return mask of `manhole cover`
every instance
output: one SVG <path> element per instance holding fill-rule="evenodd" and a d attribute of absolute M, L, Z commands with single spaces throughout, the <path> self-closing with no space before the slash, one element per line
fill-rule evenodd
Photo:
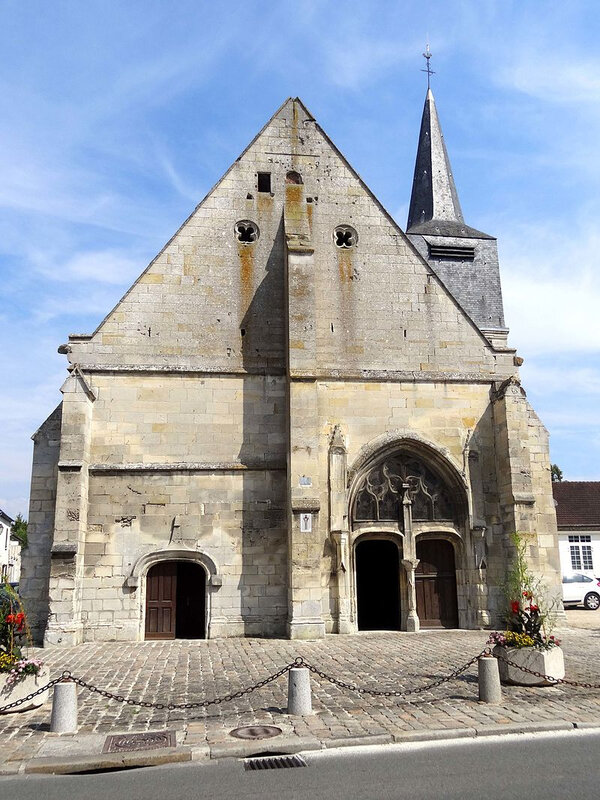
<path fill-rule="evenodd" d="M 142 750 L 151 750 L 176 746 L 176 736 L 174 731 L 161 731 L 157 732 L 151 732 L 115 735 L 109 735 L 106 740 L 103 749 L 103 753 L 111 753 L 126 752 Z"/>
<path fill-rule="evenodd" d="M 264 739 L 274 737 L 282 733 L 282 731 L 279 727 L 267 725 L 256 725 L 250 726 L 240 727 L 230 731 L 230 735 L 241 739 L 250 739 L 248 740 Z"/>

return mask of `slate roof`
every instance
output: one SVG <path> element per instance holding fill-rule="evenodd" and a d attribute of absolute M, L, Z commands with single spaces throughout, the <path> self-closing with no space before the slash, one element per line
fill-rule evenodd
<path fill-rule="evenodd" d="M 553 482 L 552 486 L 556 507 L 557 521 L 559 529 L 585 528 L 590 529 L 600 529 L 600 481 L 564 481 L 560 482 Z"/>
<path fill-rule="evenodd" d="M 463 237 L 470 238 L 493 238 L 482 232 L 465 225 L 461 207 L 432 92 L 428 89 L 422 116 L 406 233 L 414 233 Z"/>
<path fill-rule="evenodd" d="M 437 236 L 461 238 L 482 239 L 495 239 L 495 237 L 477 230 L 459 221 L 452 221 L 432 219 L 422 223 L 412 225 L 408 231 L 410 234 L 418 234 L 430 236 Z"/>

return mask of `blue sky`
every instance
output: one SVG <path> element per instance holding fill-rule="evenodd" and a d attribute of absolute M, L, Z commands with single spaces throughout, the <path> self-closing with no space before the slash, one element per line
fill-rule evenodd
<path fill-rule="evenodd" d="M 435 73 L 432 83 L 466 222 L 498 237 L 506 312 L 512 343 L 526 360 L 521 373 L 528 395 L 551 434 L 551 454 L 568 479 L 600 479 L 600 291 L 596 275 L 600 253 L 600 90 L 599 17 L 596 3 L 494 0 L 378 1 L 293 0 L 229 2 L 160 0 L 0 1 L 0 268 L 4 292 L 0 311 L 1 425 L 0 507 L 12 515 L 27 511 L 33 432 L 58 402 L 67 359 L 56 352 L 69 333 L 91 331 L 286 97 L 298 95 L 401 226 L 405 227 L 419 125 L 426 85 L 421 54 L 429 37 Z"/>

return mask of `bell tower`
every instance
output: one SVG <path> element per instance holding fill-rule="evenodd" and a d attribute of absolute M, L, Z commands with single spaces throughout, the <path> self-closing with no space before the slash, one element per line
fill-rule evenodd
<path fill-rule="evenodd" d="M 505 346 L 508 331 L 505 327 L 496 238 L 469 226 L 465 223 L 430 83 L 431 72 L 429 61 L 431 54 L 428 47 L 424 55 L 427 60 L 428 85 L 421 123 L 406 233 L 413 244 L 450 291 L 475 324 L 495 346 Z"/>

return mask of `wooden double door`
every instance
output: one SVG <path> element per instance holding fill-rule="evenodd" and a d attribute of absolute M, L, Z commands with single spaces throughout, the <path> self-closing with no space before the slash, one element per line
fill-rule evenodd
<path fill-rule="evenodd" d="M 159 562 L 148 571 L 146 583 L 145 639 L 206 638 L 205 612 L 206 594 L 206 574 L 203 568 L 197 564 L 186 562 Z"/>
<path fill-rule="evenodd" d="M 421 627 L 430 628 L 440 627 L 449 628 L 458 628 L 458 615 L 454 548 L 449 541 L 438 539 L 416 541 L 416 555 L 419 561 L 415 576 L 417 609 Z"/>

